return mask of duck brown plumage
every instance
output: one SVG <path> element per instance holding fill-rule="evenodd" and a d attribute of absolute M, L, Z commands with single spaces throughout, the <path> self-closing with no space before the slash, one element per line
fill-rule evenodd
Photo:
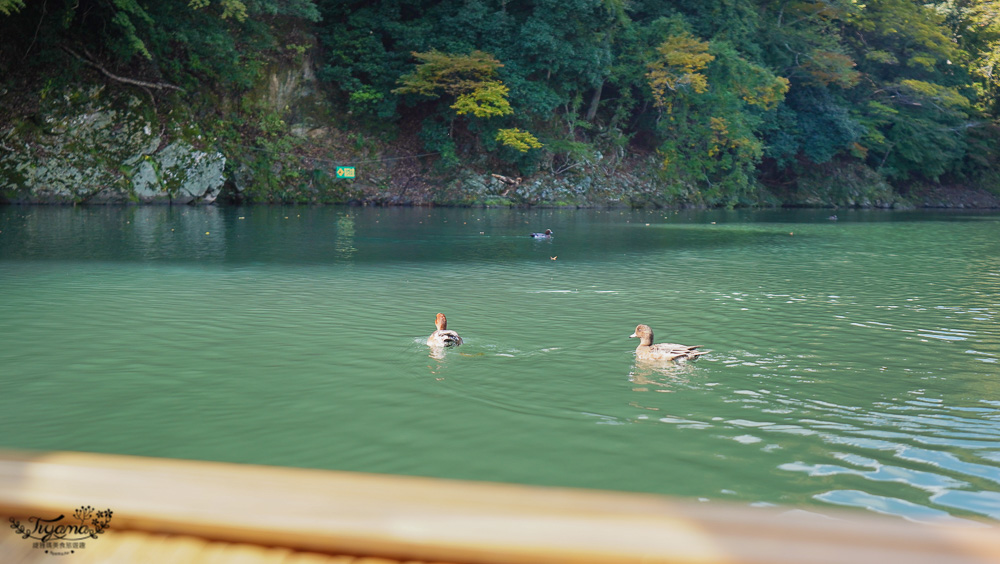
<path fill-rule="evenodd" d="M 653 344 L 653 330 L 647 325 L 639 324 L 630 338 L 640 338 L 640 343 L 635 352 L 637 360 L 666 361 L 679 361 L 694 360 L 709 351 L 697 351 L 700 346 L 691 346 L 669 343 Z"/>
<path fill-rule="evenodd" d="M 438 313 L 436 317 L 435 324 L 437 330 L 430 335 L 427 341 L 428 346 L 443 347 L 457 346 L 464 344 L 462 338 L 454 331 L 447 329 L 447 321 L 446 316 L 442 313 Z"/>

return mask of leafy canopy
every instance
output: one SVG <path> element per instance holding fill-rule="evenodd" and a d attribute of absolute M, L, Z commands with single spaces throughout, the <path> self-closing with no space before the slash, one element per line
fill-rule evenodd
<path fill-rule="evenodd" d="M 484 83 L 491 82 L 498 68 L 503 66 L 499 61 L 489 54 L 477 50 L 467 55 L 458 55 L 443 53 L 436 50 L 422 53 L 412 52 L 413 57 L 420 61 L 414 71 L 399 78 L 400 87 L 392 91 L 401 94 L 416 94 L 426 96 L 434 96 L 439 89 L 451 95 L 458 96 L 472 92 L 478 88 L 482 88 Z"/>
<path fill-rule="evenodd" d="M 707 77 L 700 72 L 716 57 L 708 52 L 710 43 L 696 39 L 688 33 L 669 37 L 655 49 L 659 57 L 648 64 L 649 71 L 647 77 L 657 107 L 667 106 L 668 90 L 674 92 L 687 88 L 696 93 L 704 93 L 708 88 Z"/>
<path fill-rule="evenodd" d="M 449 54 L 434 50 L 424 53 L 412 53 L 419 62 L 413 72 L 401 76 L 399 80 L 400 86 L 392 91 L 398 94 L 414 94 L 430 97 L 439 97 L 439 91 L 455 97 L 455 102 L 449 106 L 459 116 L 470 114 L 477 118 L 491 118 L 512 114 L 513 110 L 508 98 L 509 88 L 496 78 L 497 69 L 503 66 L 496 58 L 481 51 L 474 51 L 467 55 Z M 495 140 L 520 152 L 543 146 L 530 132 L 514 128 L 498 130 Z"/>

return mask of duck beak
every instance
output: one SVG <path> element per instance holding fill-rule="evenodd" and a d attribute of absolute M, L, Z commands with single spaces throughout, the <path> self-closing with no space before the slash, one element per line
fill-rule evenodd
<path fill-rule="evenodd" d="M 639 336 L 634 333 L 630 335 L 629 338 L 639 338 L 637 337 Z"/>

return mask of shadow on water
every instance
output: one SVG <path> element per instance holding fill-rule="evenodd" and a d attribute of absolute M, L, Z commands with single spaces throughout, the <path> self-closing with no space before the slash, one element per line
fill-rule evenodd
<path fill-rule="evenodd" d="M 658 210 L 536 210 L 455 208 L 255 207 L 251 208 L 154 206 L 96 207 L 8 206 L 0 209 L 0 259 L 165 262 L 192 262 L 223 265 L 268 264 L 341 264 L 524 261 L 545 258 L 591 260 L 618 253 L 648 254 L 663 251 L 697 251 L 735 246 L 785 244 L 790 234 L 787 215 L 782 226 L 767 224 L 766 216 L 751 212 L 699 211 L 682 213 Z M 527 234 L 548 228 L 556 232 L 552 240 L 532 240 Z M 822 220 L 815 212 L 794 215 L 807 223 Z M 800 240 L 820 235 L 799 233 Z M 419 229 L 422 237 L 412 238 Z"/>

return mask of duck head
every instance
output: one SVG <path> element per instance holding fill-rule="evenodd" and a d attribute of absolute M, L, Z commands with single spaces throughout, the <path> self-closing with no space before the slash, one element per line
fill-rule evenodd
<path fill-rule="evenodd" d="M 640 338 L 640 345 L 651 345 L 653 341 L 653 334 L 652 329 L 647 325 L 641 324 L 636 327 L 634 333 L 629 338 Z"/>
<path fill-rule="evenodd" d="M 438 313 L 436 316 L 435 325 L 438 330 L 445 330 L 447 327 L 447 319 L 443 313 Z"/>

